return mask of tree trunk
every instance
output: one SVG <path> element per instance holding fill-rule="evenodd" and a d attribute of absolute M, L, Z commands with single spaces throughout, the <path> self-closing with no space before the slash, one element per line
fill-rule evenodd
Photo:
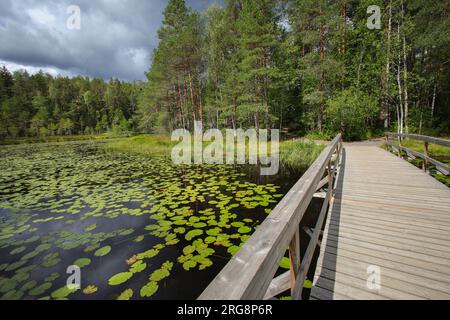
<path fill-rule="evenodd" d="M 399 102 L 397 112 L 399 112 L 397 116 L 398 118 L 398 133 L 403 134 L 403 122 L 404 118 L 403 107 L 403 92 L 401 80 L 401 64 L 400 43 L 401 43 L 400 36 L 400 23 L 401 22 L 397 21 L 397 38 L 399 46 L 398 50 L 397 69 L 397 80 L 398 88 Z"/>
<path fill-rule="evenodd" d="M 404 30 L 403 33 L 403 60 L 404 82 L 404 121 L 405 133 L 408 134 L 409 132 L 408 126 L 409 122 L 408 116 L 409 112 L 408 88 L 408 80 L 407 61 L 406 42 L 406 38 Z M 404 22 L 404 5 L 403 0 L 401 1 L 402 13 L 402 18 Z"/>
<path fill-rule="evenodd" d="M 433 93 L 432 97 L 431 110 L 431 124 L 432 126 L 435 110 L 436 95 L 437 87 L 437 80 L 436 78 L 434 85 Z"/>
<path fill-rule="evenodd" d="M 318 130 L 321 131 L 323 130 L 323 116 L 325 107 L 324 106 L 324 80 L 325 82 L 324 75 L 324 40 L 324 25 L 322 19 L 323 14 L 322 1 L 320 4 L 320 65 L 321 63 L 320 72 L 320 79 L 319 90 L 321 97 L 319 113 L 318 120 Z"/>
<path fill-rule="evenodd" d="M 198 95 L 199 107 L 199 111 L 201 126 L 201 127 L 203 131 L 204 123 L 203 112 L 202 95 L 202 91 L 200 83 L 199 85 Z"/>
<path fill-rule="evenodd" d="M 389 16 L 388 20 L 387 43 L 387 51 L 386 64 L 384 84 L 383 89 L 384 89 L 383 98 L 385 117 L 384 125 L 385 129 L 390 127 L 390 104 L 389 100 L 390 68 L 390 64 L 391 42 L 392 20 L 392 1 L 390 0 L 389 3 Z"/>
<path fill-rule="evenodd" d="M 189 82 L 190 90 L 191 102 L 193 117 L 194 123 L 195 125 L 196 119 L 196 113 L 195 108 L 196 110 L 194 98 L 193 83 L 191 74 L 189 72 Z"/>

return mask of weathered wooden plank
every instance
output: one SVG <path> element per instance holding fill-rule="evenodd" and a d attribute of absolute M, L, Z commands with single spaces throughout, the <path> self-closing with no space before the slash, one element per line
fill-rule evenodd
<path fill-rule="evenodd" d="M 447 175 L 450 171 L 450 166 L 447 165 L 426 155 L 421 153 L 402 146 L 399 146 L 392 143 L 387 143 L 389 146 L 394 147 L 398 149 L 407 153 L 409 153 L 424 160 L 427 164 L 431 163 L 431 164 L 435 165 L 438 170 Z"/>
<path fill-rule="evenodd" d="M 291 287 L 291 271 L 288 271 L 273 279 L 264 297 L 264 300 L 268 300 L 290 289 Z"/>
<path fill-rule="evenodd" d="M 388 267 L 392 269 L 398 270 L 400 272 L 408 273 L 423 277 L 425 279 L 429 278 L 438 281 L 450 284 L 450 275 L 443 273 L 439 271 L 429 270 L 425 269 L 421 266 L 407 264 L 400 261 L 394 261 L 390 259 L 386 259 L 383 255 L 379 256 L 375 255 L 368 255 L 366 252 L 362 253 L 349 250 L 343 248 L 336 252 L 336 248 L 329 246 L 323 246 L 322 248 L 327 257 L 335 256 L 338 260 L 341 257 L 366 263 L 369 265 L 374 265 L 382 267 Z M 319 263 L 323 265 L 322 261 L 324 255 L 322 255 Z"/>
<path fill-rule="evenodd" d="M 425 299 L 424 292 L 425 290 L 419 291 L 417 287 L 415 288 L 402 281 L 387 278 L 381 278 L 380 289 L 378 290 L 372 290 L 367 287 L 367 272 L 365 277 L 357 277 L 354 275 L 342 272 L 336 273 L 332 270 L 325 268 L 321 268 L 321 278 L 330 280 L 330 282 L 322 283 L 322 287 L 329 288 L 329 283 L 335 283 L 334 291 L 345 294 L 349 294 L 343 291 L 344 288 L 350 287 L 360 289 L 371 295 L 366 297 L 369 299 L 411 299 Z M 390 280 L 392 281 L 389 286 L 385 284 Z M 410 291 L 414 291 L 414 293 L 410 293 Z M 357 295 L 360 297 L 361 293 Z"/>
<path fill-rule="evenodd" d="M 339 232 L 332 232 L 330 229 L 328 232 L 328 239 L 337 243 L 343 244 L 348 243 L 354 243 L 355 240 L 362 245 L 366 244 L 377 244 L 385 247 L 386 248 L 393 248 L 403 250 L 412 254 L 417 253 L 437 257 L 442 257 L 446 259 L 450 259 L 450 251 L 443 251 L 424 247 L 415 245 L 408 242 L 395 242 L 388 238 L 377 238 L 367 237 L 360 235 L 354 233 L 350 235 L 346 234 L 339 234 Z"/>
<path fill-rule="evenodd" d="M 430 235 L 430 234 L 443 236 L 438 238 L 445 240 L 450 240 L 450 229 L 446 226 L 441 225 L 439 220 L 435 221 L 432 216 L 427 219 L 417 219 L 401 217 L 396 218 L 388 215 L 379 215 L 375 216 L 363 211 L 359 212 L 347 209 L 346 207 L 346 215 L 340 219 L 340 216 L 332 217 L 336 220 L 352 222 L 359 223 L 374 227 L 386 228 L 395 231 L 414 231 L 418 234 Z"/>
<path fill-rule="evenodd" d="M 422 236 L 405 232 L 400 233 L 396 233 L 385 229 L 375 229 L 370 226 L 357 225 L 355 224 L 348 226 L 343 223 L 338 224 L 330 223 L 327 232 L 345 232 L 351 235 L 361 235 L 369 237 L 369 236 L 374 239 L 388 239 L 391 241 L 401 243 L 409 243 L 422 246 L 426 248 L 433 248 L 438 249 L 444 251 L 449 251 L 450 247 L 446 245 L 448 241 L 443 241 L 442 239 L 438 239 L 427 237 L 422 237 Z"/>
<path fill-rule="evenodd" d="M 330 210 L 327 220 L 311 296 L 317 299 L 334 299 L 338 297 L 360 299 L 450 299 L 450 189 L 416 167 L 393 154 L 372 146 L 363 146 L 359 144 L 346 144 L 346 166 L 340 182 L 335 191 L 335 200 Z M 366 287 L 367 266 L 380 266 L 383 284 L 378 296 Z"/>
<path fill-rule="evenodd" d="M 391 268 L 384 265 L 379 265 L 382 273 L 382 277 L 387 276 L 391 278 L 404 281 L 409 283 L 421 285 L 420 286 L 436 292 L 450 294 L 450 284 L 439 280 L 431 279 L 425 275 L 418 275 Z M 329 255 L 322 261 L 324 266 L 328 269 L 334 270 L 336 272 L 348 272 L 356 275 L 360 274 L 367 278 L 367 269 L 369 265 L 367 262 L 360 261 L 342 256 L 335 256 Z M 315 277 L 319 277 L 322 264 L 318 263 L 317 270 Z"/>

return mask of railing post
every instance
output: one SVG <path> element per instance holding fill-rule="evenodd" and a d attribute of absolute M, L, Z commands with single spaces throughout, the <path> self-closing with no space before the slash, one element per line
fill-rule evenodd
<path fill-rule="evenodd" d="M 295 287 L 295 281 L 300 270 L 300 264 L 301 266 L 300 257 L 300 234 L 299 229 L 298 227 L 291 242 L 289 246 L 290 269 L 290 280 L 291 296 L 293 293 L 293 291 Z"/>
<path fill-rule="evenodd" d="M 423 169 L 426 173 L 428 169 L 428 162 L 427 158 L 429 155 L 429 150 L 428 152 L 429 147 L 429 143 L 428 142 L 424 142 L 424 154 Z"/>
<path fill-rule="evenodd" d="M 402 155 L 401 152 L 402 148 L 401 137 L 402 136 L 398 135 L 398 146 L 399 144 L 398 153 L 398 157 L 400 157 L 401 159 Z"/>

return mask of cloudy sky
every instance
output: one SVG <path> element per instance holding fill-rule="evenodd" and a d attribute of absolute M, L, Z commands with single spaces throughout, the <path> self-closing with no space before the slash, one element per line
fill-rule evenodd
<path fill-rule="evenodd" d="M 167 0 L 4 0 L 0 0 L 0 66 L 5 65 L 9 70 L 26 69 L 30 72 L 36 72 L 41 69 L 54 75 L 58 74 L 72 76 L 77 74 L 108 79 L 113 77 L 128 81 L 145 79 L 144 72 L 149 69 L 153 49 L 157 44 L 157 31 L 160 26 Z M 67 9 L 73 4 L 81 9 L 80 29 L 67 27 L 67 22 L 74 22 L 72 12 Z M 187 0 L 188 5 L 199 10 L 218 0 Z"/>

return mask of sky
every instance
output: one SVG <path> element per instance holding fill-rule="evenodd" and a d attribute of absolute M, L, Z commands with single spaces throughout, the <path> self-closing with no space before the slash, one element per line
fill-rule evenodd
<path fill-rule="evenodd" d="M 158 44 L 157 33 L 163 18 L 163 12 L 168 0 L 4 0 L 0 0 L 0 67 L 5 66 L 12 71 L 24 69 L 33 74 L 41 70 L 54 75 L 73 76 L 78 75 L 108 79 L 116 78 L 126 81 L 145 80 L 145 73 L 150 68 L 152 51 Z M 186 0 L 187 4 L 196 10 L 200 10 L 219 0 Z M 79 20 L 77 14 L 76 5 L 80 10 Z"/>

